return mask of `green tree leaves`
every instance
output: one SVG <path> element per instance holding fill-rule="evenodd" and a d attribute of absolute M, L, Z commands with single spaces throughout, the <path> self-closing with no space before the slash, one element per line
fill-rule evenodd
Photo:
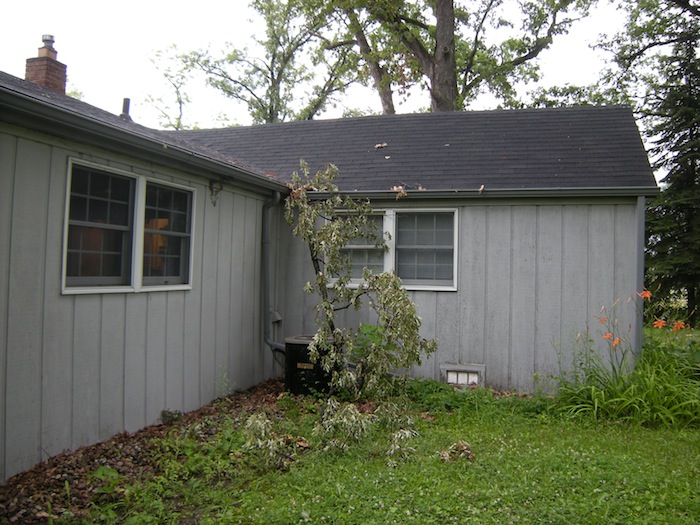
<path fill-rule="evenodd" d="M 607 74 L 605 80 L 611 88 L 615 88 L 636 102 L 638 114 L 652 147 L 650 151 L 654 168 L 665 174 L 662 194 L 650 203 L 648 216 L 647 285 L 660 300 L 679 293 L 687 300 L 686 319 L 695 324 L 700 318 L 700 166 L 700 67 L 697 62 L 700 39 L 700 12 L 696 1 L 674 0 L 627 0 L 624 5 L 628 13 L 626 28 L 605 45 L 615 56 L 614 66 Z"/>
<path fill-rule="evenodd" d="M 208 84 L 233 99 L 245 103 L 254 123 L 270 123 L 283 121 L 311 119 L 319 114 L 357 78 L 356 58 L 345 47 L 333 45 L 322 33 L 333 23 L 333 14 L 320 0 L 287 0 L 283 2 L 268 0 L 254 0 L 251 4 L 265 21 L 265 36 L 255 40 L 258 50 L 229 48 L 222 57 L 205 50 L 194 51 L 181 56 L 184 69 L 203 72 Z"/>
<path fill-rule="evenodd" d="M 309 348 L 312 359 L 318 360 L 325 371 L 331 374 L 333 392 L 344 391 L 355 398 L 376 397 L 392 386 L 388 374 L 399 369 L 408 369 L 436 350 L 436 343 L 420 337 L 421 322 L 416 310 L 400 280 L 394 273 L 386 272 L 376 275 L 366 269 L 360 282 L 352 282 L 348 258 L 342 250 L 354 240 L 365 239 L 365 244 L 375 243 L 379 247 L 384 247 L 384 239 L 376 237 L 374 225 L 371 219 L 372 210 L 368 202 L 353 199 L 340 193 L 334 183 L 337 170 L 334 166 L 311 177 L 308 167 L 302 163 L 302 175 L 295 174 L 290 186 L 291 192 L 285 203 L 286 220 L 293 226 L 293 234 L 308 245 L 314 274 L 313 280 L 306 284 L 305 290 L 320 298 L 315 310 L 318 329 Z M 341 327 L 336 322 L 337 312 L 350 308 L 360 309 L 362 300 L 366 301 L 374 322 L 354 327 Z"/>

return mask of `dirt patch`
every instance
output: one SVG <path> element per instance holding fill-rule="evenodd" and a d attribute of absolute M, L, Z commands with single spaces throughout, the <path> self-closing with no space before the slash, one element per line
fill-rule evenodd
<path fill-rule="evenodd" d="M 52 457 L 29 470 L 15 475 L 0 487 L 0 524 L 20 523 L 24 525 L 44 524 L 64 513 L 70 513 L 78 519 L 86 517 L 90 502 L 99 496 L 100 490 L 110 481 L 97 479 L 94 474 L 101 466 L 117 471 L 127 484 L 148 478 L 159 472 L 155 459 L 156 441 L 178 425 L 187 425 L 206 418 L 210 421 L 219 417 L 228 417 L 232 414 L 248 412 L 265 407 L 271 408 L 285 389 L 282 381 L 275 379 L 263 383 L 247 391 L 234 393 L 197 410 L 186 414 L 168 425 L 162 424 L 150 426 L 134 433 L 121 433 L 106 441 Z"/>

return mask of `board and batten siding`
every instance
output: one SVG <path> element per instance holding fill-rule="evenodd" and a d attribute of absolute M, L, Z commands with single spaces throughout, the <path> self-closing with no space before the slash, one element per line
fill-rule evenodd
<path fill-rule="evenodd" d="M 641 306 L 637 293 L 642 287 L 643 199 L 633 197 L 625 199 L 543 199 L 530 203 L 514 199 L 493 204 L 467 204 L 458 206 L 458 266 L 456 291 L 409 291 L 422 321 L 421 333 L 424 337 L 438 340 L 438 351 L 413 370 L 414 376 L 438 379 L 449 366 L 483 365 L 485 385 L 527 392 L 552 386 L 546 378 L 570 367 L 587 328 L 599 351 L 604 352 L 607 344 L 601 338 L 607 327 L 599 322 L 602 307 L 611 321 L 617 320 L 616 331 L 633 347 L 638 349 L 640 338 L 638 318 Z M 286 270 L 291 274 L 285 280 L 288 298 L 295 297 L 294 288 L 311 279 L 309 257 L 305 246 L 293 239 L 288 241 Z M 308 334 L 314 331 L 312 310 L 315 300 L 307 294 L 302 300 L 284 306 L 286 335 Z M 339 313 L 339 325 L 349 326 L 373 321 L 366 310 L 358 312 L 347 310 Z"/>
<path fill-rule="evenodd" d="M 434 366 L 449 364 L 484 364 L 486 382 L 489 386 L 532 392 L 548 376 L 571 366 L 577 347 L 577 339 L 589 328 L 591 337 L 599 343 L 605 327 L 598 319 L 604 306 L 610 320 L 617 320 L 619 333 L 633 345 L 639 344 L 635 319 L 639 312 L 639 299 L 636 293 L 641 288 L 642 278 L 639 262 L 641 237 L 638 227 L 637 203 L 634 199 L 628 203 L 613 202 L 522 205 L 466 206 L 460 209 L 460 233 L 458 291 L 448 305 L 422 311 L 425 326 L 427 318 L 433 330 L 425 332 L 426 337 L 436 337 L 440 347 Z M 431 376 L 437 377 L 440 370 L 433 367 Z"/>
<path fill-rule="evenodd" d="M 105 439 L 122 431 L 134 431 L 157 422 L 163 409 L 190 411 L 229 391 L 249 387 L 279 372 L 262 340 L 261 256 L 262 212 L 266 197 L 225 186 L 213 205 L 206 181 L 165 169 L 8 126 L 0 127 L 0 364 L 0 481 L 56 454 Z M 194 189 L 193 278 L 191 290 L 97 294 L 61 294 L 62 248 L 69 158 L 86 160 L 94 164 L 185 185 Z"/>

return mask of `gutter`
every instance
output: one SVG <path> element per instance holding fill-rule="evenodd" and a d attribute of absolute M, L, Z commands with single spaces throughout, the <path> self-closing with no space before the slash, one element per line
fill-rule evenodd
<path fill-rule="evenodd" d="M 469 190 L 460 189 L 448 190 L 406 190 L 406 196 L 398 196 L 398 192 L 381 190 L 365 191 L 341 190 L 342 194 L 353 198 L 375 200 L 396 200 L 411 199 L 430 200 L 434 199 L 445 200 L 463 199 L 480 200 L 523 198 L 568 198 L 591 197 L 636 197 L 643 196 L 652 197 L 657 195 L 661 192 L 658 186 L 631 186 L 627 187 L 592 187 L 524 188 Z M 311 196 L 326 197 L 324 192 L 307 192 Z"/>
<path fill-rule="evenodd" d="M 264 343 L 274 352 L 285 354 L 286 347 L 284 343 L 275 342 L 272 338 L 272 311 L 270 299 L 270 253 L 269 255 L 271 210 L 281 202 L 281 195 L 279 191 L 274 191 L 272 200 L 265 203 L 263 207 L 262 230 L 262 244 L 261 251 L 262 267 L 263 323 L 263 329 Z"/>

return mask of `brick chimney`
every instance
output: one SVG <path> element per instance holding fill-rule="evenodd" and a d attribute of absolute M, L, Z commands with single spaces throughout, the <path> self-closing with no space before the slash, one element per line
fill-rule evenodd
<path fill-rule="evenodd" d="M 54 42 L 54 35 L 42 35 L 44 46 L 38 49 L 38 57 L 26 59 L 26 71 L 25 78 L 29 81 L 62 94 L 65 94 L 66 82 L 67 77 L 66 72 L 66 66 L 56 60 L 57 53 L 53 46 Z"/>

